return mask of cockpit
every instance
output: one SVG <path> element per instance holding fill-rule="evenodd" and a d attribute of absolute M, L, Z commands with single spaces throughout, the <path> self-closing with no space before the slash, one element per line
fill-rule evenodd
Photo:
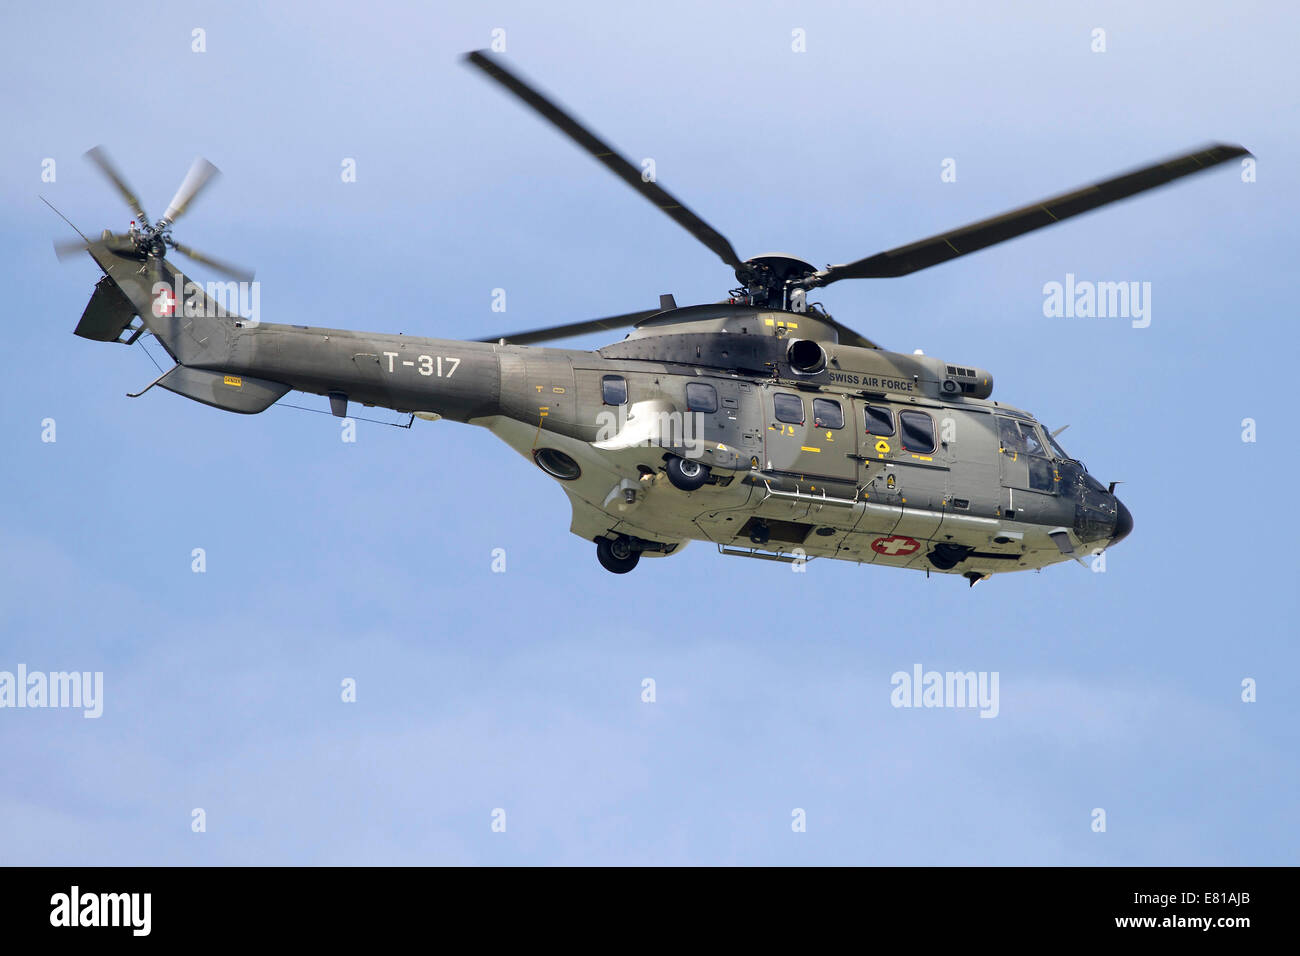
<path fill-rule="evenodd" d="M 1128 509 L 1114 496 L 1113 491 L 1094 478 L 1080 461 L 1070 456 L 1052 434 L 1033 422 L 1018 418 L 998 416 L 998 438 L 1003 460 L 1003 480 L 1007 486 L 1073 499 L 1075 503 L 1074 533 L 1085 543 L 1108 541 L 1112 545 L 1131 532 L 1133 521 Z"/>

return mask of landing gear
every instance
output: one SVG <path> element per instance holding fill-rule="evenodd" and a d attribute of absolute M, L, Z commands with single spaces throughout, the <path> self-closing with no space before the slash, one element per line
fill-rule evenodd
<path fill-rule="evenodd" d="M 669 480 L 677 488 L 684 491 L 693 491 L 699 489 L 710 479 L 710 469 L 696 460 L 669 455 L 666 462 L 666 469 Z"/>
<path fill-rule="evenodd" d="M 966 546 L 943 543 L 938 543 L 927 555 L 930 562 L 938 571 L 950 571 L 967 558 L 972 549 Z"/>
<path fill-rule="evenodd" d="M 616 574 L 624 574 L 636 567 L 640 558 L 640 551 L 633 548 L 630 540 L 625 536 L 612 540 L 604 537 L 596 539 L 597 556 L 600 563 L 606 570 Z"/>

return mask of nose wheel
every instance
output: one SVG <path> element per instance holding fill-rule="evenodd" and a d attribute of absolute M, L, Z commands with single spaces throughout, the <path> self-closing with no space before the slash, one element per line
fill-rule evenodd
<path fill-rule="evenodd" d="M 606 570 L 616 574 L 624 574 L 635 568 L 640 559 L 640 551 L 632 547 L 631 541 L 625 535 L 612 540 L 604 537 L 596 539 L 597 556 L 600 563 Z"/>

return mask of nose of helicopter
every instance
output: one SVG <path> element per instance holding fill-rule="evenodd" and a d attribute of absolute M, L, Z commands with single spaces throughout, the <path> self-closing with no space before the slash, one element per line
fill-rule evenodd
<path fill-rule="evenodd" d="M 1116 544 L 1129 535 L 1133 528 L 1133 519 L 1129 509 L 1116 497 L 1116 521 L 1115 530 L 1110 543 L 1112 545 Z"/>

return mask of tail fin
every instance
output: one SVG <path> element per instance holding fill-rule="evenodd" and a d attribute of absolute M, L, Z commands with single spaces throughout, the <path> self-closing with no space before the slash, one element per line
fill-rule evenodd
<path fill-rule="evenodd" d="M 163 260 L 139 257 L 130 241 L 107 233 L 102 239 L 86 243 L 86 249 L 104 272 L 74 332 L 87 339 L 133 344 L 147 329 L 178 364 L 151 383 L 196 401 L 225 410 L 247 414 L 262 412 L 290 390 L 289 385 L 227 372 L 242 318 L 221 306 L 206 291 Z"/>
<path fill-rule="evenodd" d="M 106 233 L 101 239 L 86 243 L 86 250 L 104 272 L 74 332 L 91 340 L 132 344 L 147 329 L 179 364 L 218 368 L 228 359 L 241 316 L 227 310 L 208 295 L 203 286 L 191 280 L 165 260 L 140 257 L 130 238 Z"/>

